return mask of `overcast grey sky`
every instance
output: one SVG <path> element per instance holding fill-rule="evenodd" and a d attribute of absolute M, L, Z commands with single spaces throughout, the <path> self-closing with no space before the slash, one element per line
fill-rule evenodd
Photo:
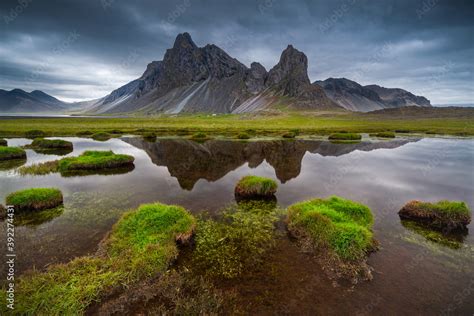
<path fill-rule="evenodd" d="M 66 101 L 85 100 L 104 96 L 116 88 L 140 76 L 150 61 L 161 60 L 166 49 L 172 46 L 175 36 L 181 32 L 189 32 L 197 45 L 216 44 L 248 66 L 253 61 L 258 61 L 268 69 L 277 63 L 282 50 L 290 43 L 307 54 L 309 62 L 309 76 L 312 81 L 334 77 L 345 77 L 363 84 L 377 84 L 388 87 L 399 87 L 429 98 L 432 103 L 474 103 L 473 72 L 474 40 L 474 1 L 424 0 L 372 0 L 310 1 L 258 0 L 214 1 L 184 0 L 167 1 L 85 0 L 2 0 L 0 6 L 0 89 L 20 88 L 28 91 L 39 89 Z"/>

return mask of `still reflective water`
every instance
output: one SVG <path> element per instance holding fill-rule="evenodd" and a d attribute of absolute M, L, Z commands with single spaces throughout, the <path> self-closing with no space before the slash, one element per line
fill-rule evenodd
<path fill-rule="evenodd" d="M 125 153 L 135 156 L 135 169 L 125 174 L 61 177 L 58 173 L 42 176 L 20 176 L 16 171 L 18 164 L 0 166 L 0 203 L 11 192 L 28 187 L 57 187 L 62 190 L 65 200 L 65 210 L 40 224 L 19 226 L 16 231 L 17 274 L 32 268 L 43 269 L 52 263 L 67 262 L 76 256 L 93 253 L 100 241 L 122 213 L 143 203 L 157 201 L 182 205 L 196 213 L 204 210 L 215 212 L 232 201 L 234 185 L 243 175 L 252 174 L 275 178 L 280 184 L 277 194 L 278 204 L 283 207 L 298 201 L 314 197 L 324 197 L 335 194 L 364 203 L 371 208 L 375 216 L 374 233 L 382 248 L 370 257 L 369 264 L 375 269 L 373 281 L 360 284 L 353 289 L 334 288 L 330 280 L 322 281 L 306 290 L 310 295 L 292 298 L 308 306 L 307 313 L 337 313 L 346 312 L 376 314 L 383 312 L 391 314 L 403 311 L 410 313 L 441 313 L 449 311 L 455 314 L 473 315 L 474 309 L 474 223 L 469 226 L 470 234 L 461 238 L 456 247 L 428 240 L 422 232 L 401 223 L 397 213 L 403 204 L 412 199 L 431 201 L 445 199 L 466 201 L 470 207 L 474 207 L 474 139 L 399 139 L 388 141 L 368 141 L 355 144 L 334 144 L 324 141 L 303 140 L 291 141 L 260 141 L 248 142 L 213 140 L 202 143 L 181 139 L 159 139 L 155 142 L 148 142 L 136 137 L 124 137 L 103 142 L 80 138 L 62 138 L 74 142 L 74 151 L 66 156 L 75 156 L 86 150 L 112 150 L 117 153 Z M 60 158 L 65 156 L 47 155 L 28 150 L 26 165 Z M 10 146 L 26 145 L 32 141 L 25 139 L 8 139 Z M 0 242 L 0 253 L 5 251 L 5 244 Z M 0 234 L 5 235 L 5 225 L 1 225 Z"/>

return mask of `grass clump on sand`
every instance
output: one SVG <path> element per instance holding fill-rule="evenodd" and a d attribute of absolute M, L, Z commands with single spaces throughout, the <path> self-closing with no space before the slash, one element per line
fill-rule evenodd
<path fill-rule="evenodd" d="M 206 275 L 213 277 L 229 279 L 237 277 L 263 260 L 264 260 L 264 254 L 274 246 L 275 242 L 274 233 L 274 223 L 277 219 L 275 211 L 255 204 L 248 207 L 239 205 L 224 211 L 222 216 L 222 220 L 218 221 L 210 219 L 204 220 L 200 220 L 197 227 L 195 239 L 196 248 L 194 253 L 193 264 L 203 270 Z"/>
<path fill-rule="evenodd" d="M 60 190 L 53 188 L 32 188 L 19 191 L 9 194 L 6 198 L 6 205 L 14 205 L 17 212 L 22 212 L 37 211 L 54 208 L 59 206 L 63 204 L 63 196 Z"/>
<path fill-rule="evenodd" d="M 33 148 L 48 149 L 73 149 L 73 145 L 71 142 L 59 139 L 53 139 L 35 138 L 29 147 Z"/>
<path fill-rule="evenodd" d="M 28 138 L 34 139 L 35 138 L 41 138 L 46 136 L 46 133 L 44 131 L 40 130 L 29 130 L 25 132 L 25 137 Z"/>
<path fill-rule="evenodd" d="M 436 203 L 423 202 L 414 200 L 407 203 L 403 207 L 399 212 L 399 216 L 403 219 L 407 219 L 426 224 L 430 227 L 440 229 L 452 230 L 459 229 L 465 229 L 471 220 L 471 212 L 465 202 L 443 200 Z"/>
<path fill-rule="evenodd" d="M 92 170 L 111 169 L 124 167 L 133 166 L 134 158 L 133 156 L 121 154 L 116 154 L 111 151 L 86 151 L 79 156 L 75 157 L 68 157 L 64 158 L 59 161 L 58 169 L 61 173 L 78 171 L 85 170 Z"/>
<path fill-rule="evenodd" d="M 52 173 L 58 172 L 58 167 L 59 163 L 58 159 L 53 161 L 49 161 L 21 167 L 17 170 L 20 175 L 46 175 Z"/>
<path fill-rule="evenodd" d="M 2 138 L 0 138 L 0 146 L 8 146 L 8 144 L 7 140 L 6 140 Z"/>
<path fill-rule="evenodd" d="M 24 149 L 17 147 L 10 147 L 0 146 L 0 161 L 6 160 L 19 159 L 25 159 L 26 157 L 26 153 Z"/>
<path fill-rule="evenodd" d="M 371 133 L 370 136 L 378 137 L 381 138 L 394 138 L 396 137 L 395 133 L 391 132 L 379 132 L 377 133 Z"/>
<path fill-rule="evenodd" d="M 138 210 L 126 213 L 114 226 L 110 235 L 102 244 L 97 255 L 77 258 L 66 264 L 60 264 L 51 266 L 44 272 L 33 271 L 20 277 L 16 282 L 15 293 L 15 310 L 18 314 L 39 315 L 83 315 L 90 304 L 111 293 L 113 289 L 129 285 L 141 279 L 154 276 L 164 272 L 176 257 L 178 252 L 176 241 L 183 241 L 191 236 L 195 225 L 195 219 L 184 209 L 178 206 L 167 205 L 156 203 L 140 206 Z M 2 290 L 0 294 L 0 299 L 5 301 L 6 291 Z M 0 310 L 6 312 L 5 303 Z"/>
<path fill-rule="evenodd" d="M 361 135 L 356 133 L 334 133 L 330 135 L 329 135 L 328 139 L 331 140 L 347 140 L 352 141 L 357 140 L 361 140 Z"/>
<path fill-rule="evenodd" d="M 95 133 L 90 137 L 93 139 L 99 141 L 106 141 L 113 137 L 114 136 L 106 132 L 97 132 L 99 133 Z"/>
<path fill-rule="evenodd" d="M 364 260 L 369 252 L 374 249 L 374 243 L 373 234 L 371 230 L 373 223 L 373 217 L 369 208 L 361 204 L 335 196 L 325 199 L 315 199 L 291 205 L 288 209 L 288 228 L 292 235 L 306 242 L 310 248 L 316 249 L 320 252 L 326 250 L 325 255 L 329 258 L 334 258 L 338 262 L 350 263 Z"/>
<path fill-rule="evenodd" d="M 244 177 L 240 179 L 235 188 L 235 195 L 240 198 L 258 198 L 273 197 L 278 187 L 277 183 L 273 179 L 262 177 L 249 175 Z"/>

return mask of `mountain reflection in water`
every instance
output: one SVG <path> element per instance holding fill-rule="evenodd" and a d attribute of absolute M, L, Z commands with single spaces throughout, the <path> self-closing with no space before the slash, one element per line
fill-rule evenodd
<path fill-rule="evenodd" d="M 162 139 L 155 142 L 150 142 L 137 137 L 132 138 L 123 138 L 124 141 L 146 152 L 154 164 L 167 167 L 171 176 L 176 177 L 181 187 L 186 190 L 192 190 L 196 182 L 201 179 L 209 181 L 215 181 L 223 177 L 231 171 L 247 163 L 250 168 L 255 168 L 265 161 L 274 168 L 276 177 L 283 183 L 300 175 L 302 160 L 306 152 L 327 156 L 341 156 L 357 150 L 362 151 L 368 151 L 385 148 L 389 149 L 396 148 L 417 140 L 399 140 L 376 142 L 363 142 L 348 144 L 338 144 L 325 141 L 301 140 L 289 141 L 285 140 L 255 141 L 246 142 L 227 140 L 211 140 L 201 143 L 183 139 Z"/>

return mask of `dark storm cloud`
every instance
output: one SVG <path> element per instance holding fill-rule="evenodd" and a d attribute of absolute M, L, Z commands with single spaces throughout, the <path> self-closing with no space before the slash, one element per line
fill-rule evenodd
<path fill-rule="evenodd" d="M 426 96 L 434 103 L 473 102 L 472 74 L 474 22 L 472 18 L 474 6 L 472 1 L 424 0 L 388 1 L 347 0 L 335 1 L 286 1 L 282 0 L 214 1 L 183 0 L 169 1 L 148 1 L 102 0 L 96 1 L 64 0 L 60 1 L 14 0 L 0 3 L 0 88 L 41 89 L 66 100 L 87 99 L 103 96 L 115 88 L 139 76 L 144 70 L 148 62 L 161 59 L 166 49 L 170 47 L 177 33 L 188 31 L 198 45 L 214 43 L 247 65 L 258 60 L 268 69 L 276 63 L 282 50 L 290 43 L 308 55 L 310 79 L 315 80 L 330 77 L 346 77 L 366 84 L 375 83 L 391 87 L 398 86 Z"/>

